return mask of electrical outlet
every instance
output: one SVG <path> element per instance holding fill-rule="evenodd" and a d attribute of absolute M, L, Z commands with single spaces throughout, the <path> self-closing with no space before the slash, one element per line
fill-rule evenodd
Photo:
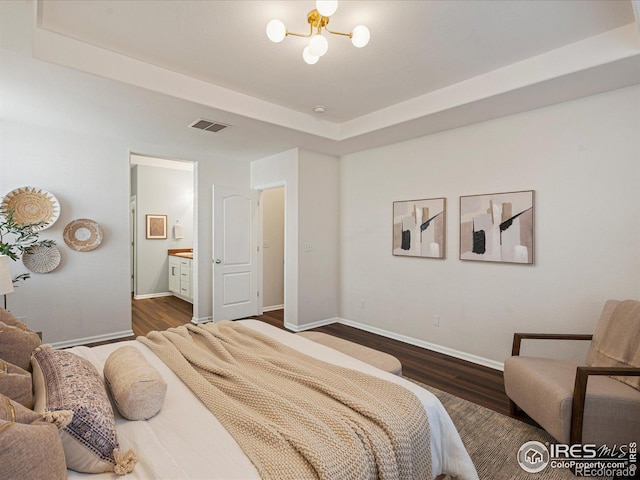
<path fill-rule="evenodd" d="M 440 316 L 438 315 L 433 315 L 432 322 L 433 326 L 439 327 L 440 325 Z"/>
<path fill-rule="evenodd" d="M 313 246 L 312 243 L 308 242 L 305 242 L 303 246 L 304 251 L 309 252 L 313 250 Z"/>

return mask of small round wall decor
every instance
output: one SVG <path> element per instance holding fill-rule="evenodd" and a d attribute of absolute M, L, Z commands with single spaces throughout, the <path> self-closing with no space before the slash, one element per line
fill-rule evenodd
<path fill-rule="evenodd" d="M 54 246 L 35 245 L 31 247 L 28 253 L 23 253 L 22 260 L 25 267 L 32 272 L 37 273 L 48 273 L 57 268 L 61 260 L 61 255 L 59 250 Z"/>
<path fill-rule="evenodd" d="M 60 206 L 58 201 L 54 195 L 42 189 L 31 187 L 21 187 L 11 191 L 5 195 L 0 206 L 0 210 L 4 211 L 13 210 L 15 220 L 19 225 L 24 225 L 43 222 L 41 224 L 32 228 L 36 231 L 44 230 L 54 224 L 60 214 Z"/>
<path fill-rule="evenodd" d="M 93 250 L 100 245 L 104 237 L 103 230 L 99 224 L 93 220 L 81 218 L 71 221 L 65 228 L 63 234 L 64 242 L 71 248 L 77 251 L 84 252 Z"/>

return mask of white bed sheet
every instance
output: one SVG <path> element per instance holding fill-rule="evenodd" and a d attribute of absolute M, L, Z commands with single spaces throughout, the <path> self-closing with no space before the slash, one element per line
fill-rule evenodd
<path fill-rule="evenodd" d="M 135 340 L 94 347 L 73 347 L 70 351 L 92 362 L 99 372 L 103 371 L 104 362 L 111 352 L 124 345 L 131 345 L 139 349 L 153 366 L 159 371 L 168 384 L 165 401 L 159 414 L 146 421 L 129 421 L 120 417 L 115 409 L 117 431 L 121 449 L 133 448 L 139 456 L 139 461 L 132 473 L 121 478 L 128 480 L 143 479 L 187 480 L 191 479 L 206 480 L 260 479 L 258 472 L 237 443 L 186 385 L 146 346 Z M 433 478 L 444 472 L 463 480 L 478 480 L 478 475 L 454 425 L 440 401 L 428 391 L 405 379 L 381 370 L 323 345 L 256 320 L 240 320 L 243 325 L 261 332 L 297 350 L 324 361 L 361 371 L 401 385 L 413 392 L 422 401 L 430 423 Z M 89 478 L 98 480 L 115 478 L 114 473 L 96 474 L 83 474 L 68 470 L 68 479 Z"/>

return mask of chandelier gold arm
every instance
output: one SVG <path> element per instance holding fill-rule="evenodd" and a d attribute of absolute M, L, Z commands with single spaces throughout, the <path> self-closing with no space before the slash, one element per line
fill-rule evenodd
<path fill-rule="evenodd" d="M 332 31 L 325 27 L 325 30 L 329 33 L 337 35 L 347 36 L 347 37 L 351 38 L 353 37 L 353 33 L 347 33 Z"/>
<path fill-rule="evenodd" d="M 308 34 L 303 34 L 291 32 L 287 30 L 285 36 L 290 36 L 288 35 L 306 38 L 311 37 L 313 33 L 313 25 L 310 25 L 310 30 Z"/>
<path fill-rule="evenodd" d="M 317 28 L 317 34 L 321 34 L 323 27 L 328 33 L 345 36 L 352 38 L 352 33 L 348 33 L 336 32 L 329 30 L 326 26 L 329 22 L 329 17 L 323 16 L 319 13 L 316 8 L 308 13 L 307 21 L 309 22 L 310 29 L 308 34 L 303 34 L 292 32 L 287 30 L 285 36 L 295 36 L 307 38 L 313 35 L 314 28 Z"/>

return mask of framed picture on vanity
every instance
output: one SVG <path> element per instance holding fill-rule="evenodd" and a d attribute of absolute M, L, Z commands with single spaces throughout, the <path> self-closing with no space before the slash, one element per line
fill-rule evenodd
<path fill-rule="evenodd" d="M 146 214 L 146 239 L 167 239 L 167 215 L 158 215 Z"/>

